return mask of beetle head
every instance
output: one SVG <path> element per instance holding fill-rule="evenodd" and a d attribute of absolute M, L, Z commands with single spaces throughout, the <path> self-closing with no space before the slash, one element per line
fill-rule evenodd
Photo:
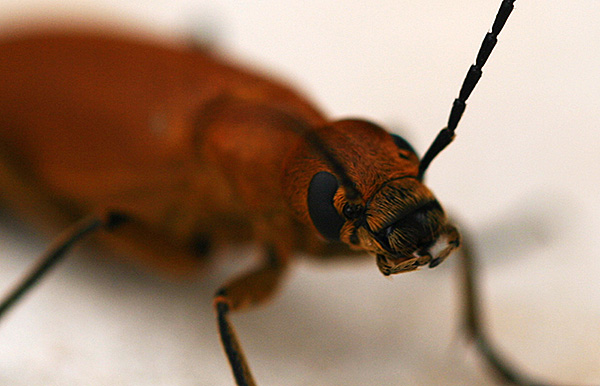
<path fill-rule="evenodd" d="M 348 197 L 348 190 L 339 177 L 328 171 L 320 171 L 313 176 L 308 187 L 307 203 L 311 221 L 320 234 L 329 240 L 338 240 L 348 244 L 351 248 L 364 250 L 376 257 L 378 266 L 383 274 L 387 275 L 414 270 L 423 265 L 436 266 L 444 260 L 460 243 L 460 236 L 455 227 L 449 224 L 443 209 L 433 194 L 420 180 L 416 173 L 397 173 L 396 169 L 389 175 L 381 176 L 375 165 L 366 169 L 365 175 L 378 175 L 378 182 L 372 189 L 365 189 L 366 184 L 371 188 L 372 183 L 364 184 L 360 176 L 354 177 L 352 189 L 363 188 L 366 193 L 351 191 L 351 198 Z M 409 144 L 400 137 L 386 135 L 378 146 L 383 150 L 377 156 L 384 156 L 391 164 L 397 158 L 398 169 L 418 170 L 418 160 Z M 356 175 L 356 165 L 350 165 L 348 174 Z M 409 166 L 412 161 L 415 165 L 414 169 Z"/>
<path fill-rule="evenodd" d="M 429 189 L 415 178 L 402 178 L 389 181 L 379 188 L 364 206 L 351 204 L 345 200 L 342 189 L 338 189 L 335 177 L 327 172 L 320 172 L 313 178 L 309 191 L 309 212 L 314 225 L 321 234 L 331 240 L 340 240 L 354 249 L 362 249 L 375 256 L 380 270 L 383 274 L 387 275 L 414 270 L 423 265 L 428 265 L 433 268 L 443 261 L 460 243 L 460 236 L 455 227 L 450 225 L 442 208 Z M 322 200 L 317 200 L 317 194 L 321 194 Z M 332 194 L 327 198 L 327 193 Z M 316 201 L 321 201 L 317 206 Z"/>

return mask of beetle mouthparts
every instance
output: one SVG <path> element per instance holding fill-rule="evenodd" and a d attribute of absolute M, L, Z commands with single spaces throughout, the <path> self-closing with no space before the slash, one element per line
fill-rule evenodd
<path fill-rule="evenodd" d="M 440 264 L 443 260 L 444 259 L 437 257 L 439 258 L 432 259 L 429 264 L 429 268 L 434 268 Z"/>

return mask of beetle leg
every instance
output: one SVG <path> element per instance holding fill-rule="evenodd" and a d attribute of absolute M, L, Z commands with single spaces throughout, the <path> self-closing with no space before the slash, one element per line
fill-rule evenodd
<path fill-rule="evenodd" d="M 249 367 L 234 329 L 228 317 L 229 311 L 235 311 L 264 302 L 273 295 L 285 271 L 286 264 L 284 259 L 271 247 L 268 252 L 268 259 L 261 267 L 235 278 L 220 288 L 215 295 L 214 302 L 217 318 L 220 337 L 225 351 L 233 372 L 234 377 L 238 386 L 255 386 L 255 382 L 250 371 Z"/>
<path fill-rule="evenodd" d="M 463 241 L 461 249 L 461 265 L 465 299 L 464 324 L 468 338 L 474 342 L 477 348 L 490 366 L 502 382 L 514 385 L 523 386 L 543 386 L 544 384 L 531 378 L 520 371 L 497 350 L 490 340 L 488 335 L 484 328 L 484 321 L 480 296 L 481 290 L 477 280 L 475 254 L 473 251 L 473 245 L 469 237 L 468 233 L 461 229 Z"/>
<path fill-rule="evenodd" d="M 21 280 L 0 302 L 0 318 L 24 295 L 46 275 L 56 264 L 62 260 L 70 248 L 83 238 L 88 235 L 95 232 L 100 229 L 112 230 L 127 221 L 127 217 L 117 212 L 110 212 L 105 215 L 101 216 L 94 214 L 84 218 L 74 224 L 68 228 L 55 239 L 48 251 L 37 260 L 30 270 Z"/>

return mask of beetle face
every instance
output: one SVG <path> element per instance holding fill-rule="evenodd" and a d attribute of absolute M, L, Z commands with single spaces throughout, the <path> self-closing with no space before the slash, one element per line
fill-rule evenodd
<path fill-rule="evenodd" d="M 351 205 L 345 202 L 342 189 L 338 189 L 335 177 L 329 173 L 323 171 L 314 177 L 309 192 L 309 209 L 313 223 L 322 235 L 330 239 L 338 239 L 354 249 L 362 249 L 376 257 L 379 269 L 385 275 L 411 271 L 425 265 L 433 268 L 443 261 L 460 243 L 460 236 L 456 228 L 448 223 L 445 213 L 429 189 L 414 177 L 405 177 L 389 180 L 380 187 L 364 205 Z"/>
<path fill-rule="evenodd" d="M 460 237 L 456 228 L 448 223 L 445 213 L 431 192 L 420 182 L 413 178 L 402 178 L 389 181 L 380 188 L 366 204 L 364 217 L 354 222 L 347 222 L 340 234 L 340 240 L 363 249 L 376 257 L 379 269 L 385 275 L 411 271 L 427 264 L 433 268 L 443 261 L 460 243 Z"/>
<path fill-rule="evenodd" d="M 306 198 L 308 213 L 315 228 L 326 239 L 345 242 L 353 249 L 365 251 L 376 257 L 378 266 L 383 274 L 387 275 L 414 270 L 423 265 L 438 266 L 460 243 L 460 235 L 454 226 L 450 225 L 442 208 L 430 190 L 418 178 L 419 160 L 409 143 L 397 135 L 391 135 L 382 128 L 366 121 L 356 120 L 342 120 L 336 122 L 320 133 L 331 152 L 320 151 L 332 158 L 337 158 L 345 170 L 347 179 L 352 175 L 354 188 L 341 185 L 341 178 L 317 166 L 317 172 L 311 177 Z M 299 158 L 299 170 L 305 165 L 310 165 L 310 158 Z M 355 188 L 352 198 L 346 194 Z"/>

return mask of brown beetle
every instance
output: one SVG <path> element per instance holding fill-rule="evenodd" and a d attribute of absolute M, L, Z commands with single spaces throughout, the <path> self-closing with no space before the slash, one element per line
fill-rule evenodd
<path fill-rule="evenodd" d="M 53 36 L 22 37 L 6 51 L 4 58 L 17 57 L 2 63 L 14 75 L 2 85 L 5 96 L 2 119 L 7 169 L 13 171 L 35 202 L 44 202 L 76 217 L 88 212 L 108 213 L 113 230 L 105 236 L 107 242 L 137 251 L 141 261 L 173 271 L 187 272 L 194 263 L 190 255 L 207 245 L 252 239 L 265 246 L 268 257 L 264 267 L 226 285 L 216 297 L 222 335 L 239 384 L 253 383 L 239 358 L 226 316 L 227 312 L 262 300 L 273 292 L 292 251 L 303 250 L 317 254 L 331 251 L 321 237 L 342 241 L 350 247 L 367 251 L 376 256 L 379 269 L 387 275 L 441 262 L 459 243 L 458 233 L 448 222 L 438 202 L 420 181 L 429 162 L 451 140 L 454 127 L 441 136 L 441 145 L 435 145 L 420 163 L 410 145 L 398 137 L 393 137 L 367 121 L 343 120 L 330 125 L 317 110 L 288 88 L 225 63 L 200 50 L 170 49 L 156 44 L 90 34 L 62 32 Z M 460 104 L 449 126 L 455 126 L 462 111 Z M 474 75 L 466 82 L 472 90 L 478 77 Z M 463 106 L 471 90 L 458 97 Z M 20 192 L 14 204 L 23 204 Z M 349 252 L 336 246 L 331 252 Z M 365 163 L 354 163 L 357 158 L 365 158 Z M 38 141 L 48 135 L 50 143 Z M 26 127 L 36 127 L 29 136 Z M 488 51 L 476 68 L 484 64 Z"/>

